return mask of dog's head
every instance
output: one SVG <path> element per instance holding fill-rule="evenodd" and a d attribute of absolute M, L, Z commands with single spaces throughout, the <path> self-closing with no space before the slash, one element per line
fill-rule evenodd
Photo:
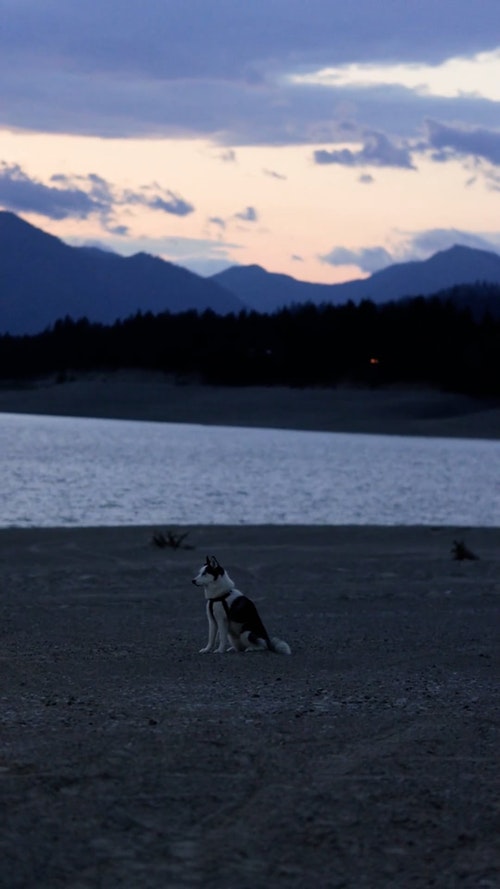
<path fill-rule="evenodd" d="M 196 577 L 191 580 L 193 584 L 200 587 L 206 587 L 214 583 L 225 574 L 225 571 L 214 556 L 207 556 L 204 564 L 200 569 Z"/>

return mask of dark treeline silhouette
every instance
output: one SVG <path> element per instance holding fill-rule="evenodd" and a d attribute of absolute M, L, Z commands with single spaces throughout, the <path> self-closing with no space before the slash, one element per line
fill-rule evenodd
<path fill-rule="evenodd" d="M 481 315 L 456 301 L 458 294 L 468 303 L 477 291 L 478 305 L 487 285 L 457 289 L 452 298 L 418 297 L 377 306 L 370 301 L 342 306 L 302 304 L 270 314 L 244 312 L 222 316 L 211 311 L 155 314 L 141 313 L 108 326 L 83 320 L 61 319 L 44 332 L 33 336 L 0 335 L 0 379 L 27 379 L 55 373 L 63 380 L 70 372 L 132 368 L 158 370 L 182 379 L 195 379 L 204 383 L 239 386 L 250 385 L 333 386 L 344 381 L 361 385 L 422 384 L 479 396 L 500 396 L 500 317 L 486 311 Z M 500 298 L 500 286 L 488 286 L 488 296 Z"/>

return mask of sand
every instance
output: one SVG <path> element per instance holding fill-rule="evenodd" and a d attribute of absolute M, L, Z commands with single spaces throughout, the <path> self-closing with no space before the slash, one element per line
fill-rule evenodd
<path fill-rule="evenodd" d="M 307 887 L 487 889 L 498 885 L 498 643 L 496 627 L 500 586 L 500 529 L 329 527 L 195 527 L 171 529 L 176 539 L 185 531 L 184 548 L 157 547 L 150 541 L 157 528 L 0 530 L 1 645 L 0 778 L 3 826 L 0 835 L 0 885 L 10 889 L 220 887 Z M 287 640 L 294 651 L 290 657 L 270 654 L 199 654 L 207 635 L 202 594 L 190 581 L 207 553 L 216 553 L 240 588 L 253 597 L 270 632 Z M 455 562 L 450 551 L 455 539 L 463 540 L 479 559 Z"/>
<path fill-rule="evenodd" d="M 223 387 L 176 383 L 161 373 L 119 372 L 107 374 L 89 374 L 70 377 L 60 384 L 52 378 L 26 382 L 22 385 L 5 382 L 0 387 L 0 412 L 9 412 L 237 426 L 254 426 L 339 432 L 500 439 L 500 399 L 478 399 L 423 387 L 394 387 L 365 389 L 345 385 L 328 389 L 304 389 L 280 387 Z"/>

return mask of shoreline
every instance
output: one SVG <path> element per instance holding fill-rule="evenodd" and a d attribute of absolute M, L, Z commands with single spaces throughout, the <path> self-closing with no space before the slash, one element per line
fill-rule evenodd
<path fill-rule="evenodd" d="M 332 388 L 297 389 L 285 387 L 249 387 L 235 388 L 174 382 L 162 373 L 123 372 L 76 375 L 63 382 L 50 378 L 15 385 L 5 383 L 0 386 L 0 413 L 18 413 L 209 425 L 293 429 L 308 431 L 343 432 L 388 435 L 500 439 L 500 403 L 498 399 L 478 399 L 423 387 L 417 388 L 393 387 L 368 389 L 346 386 Z"/>

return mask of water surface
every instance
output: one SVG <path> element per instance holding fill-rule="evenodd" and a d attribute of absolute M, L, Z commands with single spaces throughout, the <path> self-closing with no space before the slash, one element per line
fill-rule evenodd
<path fill-rule="evenodd" d="M 500 526 L 500 441 L 411 437 L 299 431 L 9 414 L 0 414 L 0 476 L 1 482 L 0 527 L 53 526 L 148 525 L 163 527 L 198 524 L 338 524 Z"/>

